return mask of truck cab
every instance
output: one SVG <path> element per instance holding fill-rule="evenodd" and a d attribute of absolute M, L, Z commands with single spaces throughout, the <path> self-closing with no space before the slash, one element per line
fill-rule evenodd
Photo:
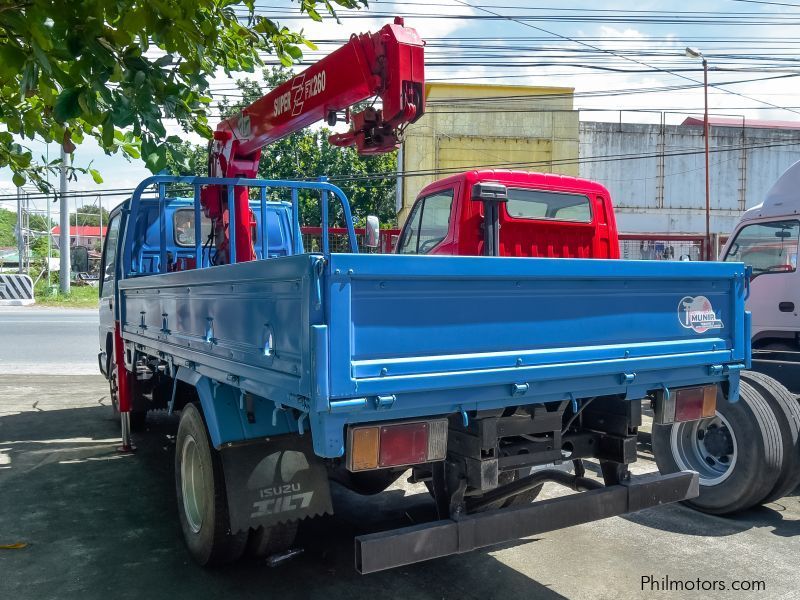
<path fill-rule="evenodd" d="M 800 237 L 800 161 L 791 166 L 776 182 L 761 203 L 745 212 L 721 252 L 721 260 L 728 262 L 744 262 L 753 270 L 747 307 L 752 312 L 752 336 L 754 349 L 763 348 L 798 350 L 798 337 L 800 329 L 800 274 L 797 270 L 798 244 Z"/>
<path fill-rule="evenodd" d="M 474 256 L 492 254 L 500 256 L 565 258 L 619 258 L 618 236 L 610 194 L 606 188 L 597 182 L 560 175 L 506 170 L 475 170 L 454 175 L 430 184 L 421 191 L 402 230 L 396 252 L 402 254 L 467 255 Z M 506 196 L 497 203 L 497 215 L 499 244 L 496 251 L 488 252 L 489 245 L 484 243 L 486 236 L 486 202 L 477 193 L 481 186 L 495 185 L 506 190 Z"/>

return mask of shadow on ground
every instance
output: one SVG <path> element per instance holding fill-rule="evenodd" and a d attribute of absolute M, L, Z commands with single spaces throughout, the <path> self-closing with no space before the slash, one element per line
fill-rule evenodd
<path fill-rule="evenodd" d="M 0 551 L 0 595 L 14 599 L 63 597 L 100 598 L 253 598 L 257 597 L 308 598 L 323 594 L 330 599 L 359 597 L 434 599 L 449 598 L 557 599 L 563 597 L 481 551 L 367 576 L 358 576 L 353 569 L 353 536 L 363 533 L 405 525 L 431 517 L 433 507 L 427 495 L 406 496 L 399 490 L 385 493 L 378 511 L 374 497 L 366 499 L 339 488 L 333 491 L 336 516 L 303 522 L 297 543 L 306 553 L 274 570 L 256 563 L 241 563 L 214 571 L 204 571 L 191 562 L 183 546 L 176 513 L 172 462 L 176 419 L 156 414 L 149 422 L 147 432 L 137 436 L 138 453 L 130 456 L 116 453 L 118 425 L 108 417 L 108 407 L 96 407 L 21 413 L 0 417 L 0 544 L 26 542 L 26 549 Z"/>

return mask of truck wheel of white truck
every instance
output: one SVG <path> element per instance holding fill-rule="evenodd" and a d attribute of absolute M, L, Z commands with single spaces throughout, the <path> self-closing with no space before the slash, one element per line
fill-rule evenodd
<path fill-rule="evenodd" d="M 800 485 L 800 404 L 795 396 L 783 385 L 778 381 L 771 377 L 762 373 L 751 371 L 744 371 L 741 377 L 761 393 L 762 397 L 767 401 L 776 417 L 781 431 L 781 439 L 783 443 L 783 463 L 780 475 L 773 489 L 759 503 L 764 504 L 777 500 L 789 494 Z"/>
<path fill-rule="evenodd" d="M 684 503 L 709 514 L 729 514 L 750 508 L 760 503 L 774 488 L 781 473 L 783 462 L 783 448 L 779 424 L 769 404 L 756 389 L 743 379 L 740 386 L 739 402 L 730 405 L 722 393 L 718 395 L 716 416 L 703 420 L 653 426 L 652 439 L 653 453 L 660 472 L 665 474 L 683 470 L 697 471 L 699 475 L 700 493 L 698 497 Z"/>
<path fill-rule="evenodd" d="M 248 531 L 232 533 L 230 529 L 228 507 L 221 459 L 217 451 L 212 447 L 201 413 L 195 405 L 189 404 L 183 408 L 176 438 L 175 475 L 179 518 L 188 550 L 197 563 L 203 566 L 212 566 L 235 561 L 243 555 L 248 539 Z"/>

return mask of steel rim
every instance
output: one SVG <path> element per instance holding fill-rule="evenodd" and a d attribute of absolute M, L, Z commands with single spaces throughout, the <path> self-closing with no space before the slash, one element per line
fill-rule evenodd
<path fill-rule="evenodd" d="M 200 451 L 193 436 L 188 435 L 183 445 L 181 461 L 181 486 L 184 510 L 189 526 L 194 533 L 198 533 L 202 526 L 205 507 L 204 493 L 205 485 L 205 474 L 202 464 Z"/>
<path fill-rule="evenodd" d="M 736 438 L 732 428 L 726 418 L 717 412 L 714 417 L 688 422 L 674 424 L 671 431 L 671 452 L 680 470 L 692 470 L 698 472 L 700 485 L 707 486 L 719 485 L 732 474 L 738 458 L 738 447 Z"/>

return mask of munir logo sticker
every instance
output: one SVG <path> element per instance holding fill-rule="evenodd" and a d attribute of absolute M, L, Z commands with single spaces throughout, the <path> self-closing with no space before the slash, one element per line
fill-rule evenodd
<path fill-rule="evenodd" d="M 686 296 L 679 301 L 678 310 L 678 316 L 682 327 L 693 330 L 697 333 L 703 333 L 712 329 L 720 329 L 724 326 L 722 321 L 718 317 L 710 301 L 704 296 L 695 296 L 697 297 Z"/>

